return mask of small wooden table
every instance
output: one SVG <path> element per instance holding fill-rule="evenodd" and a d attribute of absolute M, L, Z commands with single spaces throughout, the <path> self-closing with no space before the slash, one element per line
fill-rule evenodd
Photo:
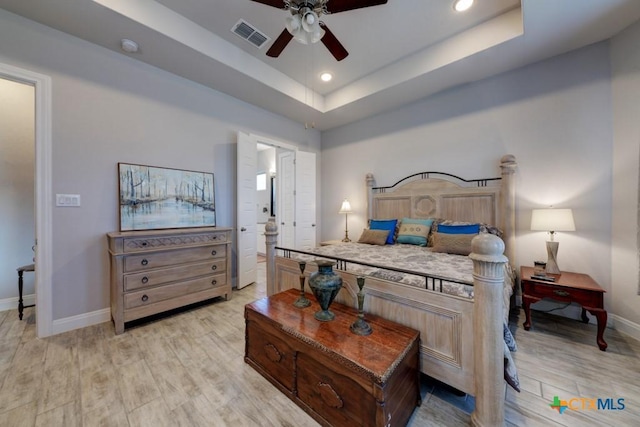
<path fill-rule="evenodd" d="M 330 308 L 335 315 L 334 321 L 320 322 L 313 317 L 320 307 L 310 294 L 311 306 L 301 309 L 294 307 L 293 303 L 299 295 L 299 291 L 288 290 L 245 306 L 246 332 L 245 361 L 323 426 L 405 426 L 421 399 L 419 389 L 419 332 L 376 316 L 365 315 L 374 332 L 368 336 L 359 336 L 350 332 L 349 327 L 357 317 L 357 310 L 334 302 Z"/>
<path fill-rule="evenodd" d="M 523 294 L 523 302 L 526 318 L 524 325 L 525 330 L 529 330 L 531 326 L 530 304 L 546 298 L 564 302 L 574 302 L 582 305 L 582 321 L 587 324 L 589 320 L 585 312 L 588 311 L 597 318 L 597 343 L 601 351 L 606 351 L 607 343 L 602 339 L 607 320 L 607 313 L 604 309 L 603 302 L 603 295 L 606 291 L 599 286 L 589 275 L 569 272 L 562 272 L 558 274 L 550 274 L 556 278 L 554 282 L 538 280 L 531 277 L 534 273 L 534 267 L 522 266 L 520 271 Z"/>
<path fill-rule="evenodd" d="M 24 272 L 35 272 L 35 264 L 30 264 L 28 265 L 22 266 L 17 269 L 18 275 L 19 300 L 18 303 L 19 319 L 22 320 L 23 318 L 23 312 L 24 308 L 32 307 L 36 304 L 26 305 L 23 302 L 23 276 Z"/>

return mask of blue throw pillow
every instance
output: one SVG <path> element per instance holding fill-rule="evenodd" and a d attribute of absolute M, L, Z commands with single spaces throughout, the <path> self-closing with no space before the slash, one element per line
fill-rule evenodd
<path fill-rule="evenodd" d="M 480 224 L 460 225 L 447 225 L 439 224 L 437 232 L 445 234 L 478 234 L 480 230 Z"/>
<path fill-rule="evenodd" d="M 397 239 L 396 238 L 396 243 L 411 244 L 421 246 L 427 246 L 427 239 L 434 219 L 421 219 L 403 218 L 401 222 Z"/>
<path fill-rule="evenodd" d="M 373 230 L 385 230 L 390 231 L 386 241 L 386 244 L 394 244 L 395 231 L 397 223 L 397 219 L 393 219 L 391 220 L 371 220 L 369 228 Z"/>

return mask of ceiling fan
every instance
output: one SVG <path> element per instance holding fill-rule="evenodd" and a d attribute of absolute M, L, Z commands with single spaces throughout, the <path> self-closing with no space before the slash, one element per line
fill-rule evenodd
<path fill-rule="evenodd" d="M 286 19 L 286 27 L 280 35 L 274 42 L 266 54 L 271 57 L 278 57 L 291 40 L 295 38 L 299 42 L 303 44 L 309 44 L 321 41 L 338 62 L 348 57 L 348 52 L 326 25 L 319 18 L 323 15 L 332 14 L 367 7 L 386 4 L 388 0 L 251 0 L 256 2 L 282 9 L 291 13 Z"/>

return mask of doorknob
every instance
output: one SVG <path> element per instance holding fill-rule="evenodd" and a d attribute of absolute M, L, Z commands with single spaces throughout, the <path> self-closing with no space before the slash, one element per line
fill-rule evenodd
<path fill-rule="evenodd" d="M 286 224 L 284 222 L 280 222 L 282 223 L 280 224 L 284 226 Z"/>
<path fill-rule="evenodd" d="M 312 227 L 315 227 L 317 225 L 315 224 L 311 224 Z"/>
<path fill-rule="evenodd" d="M 241 227 L 240 231 L 246 231 L 246 228 L 245 227 Z"/>

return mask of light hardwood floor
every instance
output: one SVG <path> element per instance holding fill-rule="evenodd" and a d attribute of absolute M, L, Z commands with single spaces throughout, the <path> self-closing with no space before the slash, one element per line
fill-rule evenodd
<path fill-rule="evenodd" d="M 259 283 L 234 292 L 232 300 L 217 302 L 127 329 L 124 334 L 116 336 L 111 322 L 42 339 L 35 339 L 35 309 L 25 309 L 25 320 L 18 321 L 17 309 L 0 313 L 0 426 L 153 426 L 317 426 L 314 421 L 244 362 L 244 304 L 265 296 L 264 263 L 259 265 Z M 515 356 L 523 391 L 519 393 L 505 387 L 507 426 L 625 426 L 640 425 L 640 343 L 608 328 L 604 335 L 609 347 L 606 352 L 599 351 L 595 342 L 596 327 L 534 311 L 532 331 L 522 330 L 523 314 L 514 316 L 512 324 L 519 348 Z M 410 426 L 469 426 L 473 399 L 451 393 L 446 387 L 424 378 L 422 386 L 423 402 L 411 419 Z M 575 397 L 624 399 L 625 410 L 568 410 L 561 414 L 549 407 L 555 396 L 567 400 Z"/>

